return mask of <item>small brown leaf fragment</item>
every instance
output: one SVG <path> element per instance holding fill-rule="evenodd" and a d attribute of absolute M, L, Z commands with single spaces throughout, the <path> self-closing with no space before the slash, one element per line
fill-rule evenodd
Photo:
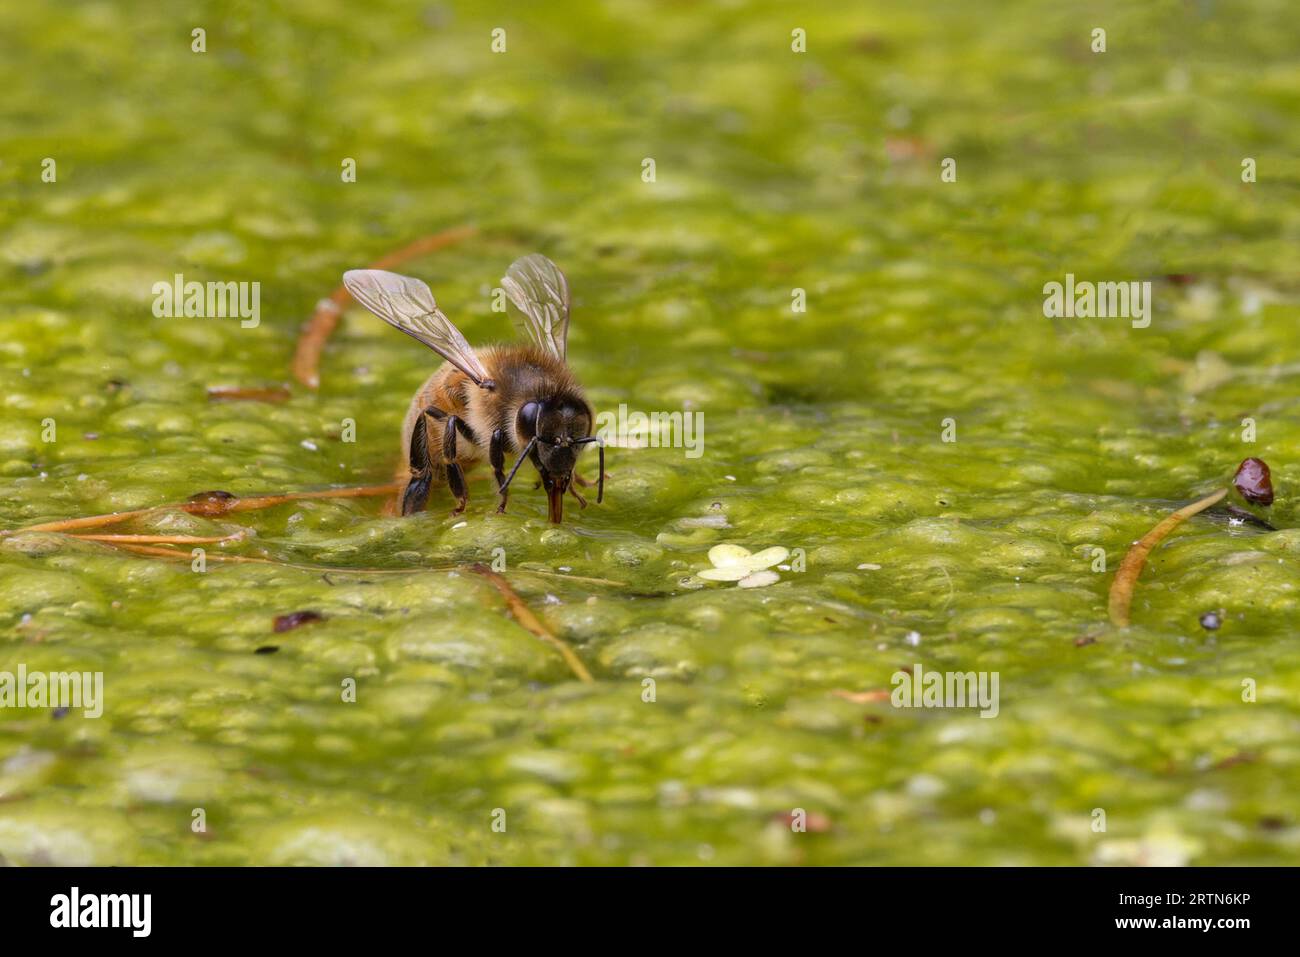
<path fill-rule="evenodd" d="M 793 812 L 779 813 L 772 816 L 771 820 L 793 830 L 797 825 L 799 829 L 808 833 L 825 833 L 831 830 L 833 824 L 828 817 L 815 811 L 805 812 L 800 815 Z"/>
<path fill-rule="evenodd" d="M 932 153 L 932 147 L 930 143 L 919 137 L 909 136 L 886 137 L 884 144 L 886 155 L 890 162 L 895 164 L 924 159 Z"/>
<path fill-rule="evenodd" d="M 278 616 L 274 619 L 274 632 L 281 633 L 289 631 L 309 623 L 323 621 L 324 617 L 316 611 L 306 610 Z"/>
<path fill-rule="evenodd" d="M 854 39 L 853 45 L 860 53 L 868 55 L 880 55 L 889 52 L 893 46 L 884 36 L 876 34 L 862 34 Z"/>
<path fill-rule="evenodd" d="M 1212 766 L 1212 770 L 1223 770 L 1241 764 L 1247 764 L 1257 762 L 1257 755 L 1250 752 L 1238 752 L 1227 757 L 1219 761 Z"/>
<path fill-rule="evenodd" d="M 255 401 L 271 403 L 280 403 L 288 401 L 291 397 L 291 392 L 284 386 L 264 387 L 230 387 L 214 386 L 207 389 L 207 396 L 210 401 Z"/>
<path fill-rule="evenodd" d="M 1274 491 L 1272 486 L 1270 469 L 1262 459 L 1251 457 L 1245 459 L 1239 466 L 1233 481 L 1234 486 L 1246 501 L 1252 504 L 1267 506 L 1274 502 Z"/>
<path fill-rule="evenodd" d="M 834 689 L 829 692 L 830 695 L 859 704 L 887 701 L 891 699 L 891 692 L 884 690 L 852 691 L 845 689 Z"/>

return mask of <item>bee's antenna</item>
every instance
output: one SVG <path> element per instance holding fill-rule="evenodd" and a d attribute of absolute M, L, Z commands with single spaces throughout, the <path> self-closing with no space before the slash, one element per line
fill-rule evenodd
<path fill-rule="evenodd" d="M 522 464 L 534 447 L 537 441 L 536 435 L 528 443 L 498 491 L 504 494 Z"/>

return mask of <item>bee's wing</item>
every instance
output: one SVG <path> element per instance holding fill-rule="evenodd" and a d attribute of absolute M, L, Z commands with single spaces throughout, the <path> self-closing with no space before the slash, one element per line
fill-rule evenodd
<path fill-rule="evenodd" d="M 515 319 L 517 327 L 537 346 L 563 360 L 566 355 L 570 305 L 570 294 L 565 276 L 553 262 L 541 254 L 531 254 L 515 261 L 508 269 L 501 286 L 523 316 Z"/>
<path fill-rule="evenodd" d="M 466 339 L 438 308 L 429 287 L 420 280 L 383 270 L 363 269 L 347 271 L 343 277 L 344 285 L 354 298 L 377 316 L 424 344 L 461 370 L 480 386 L 491 378 Z"/>

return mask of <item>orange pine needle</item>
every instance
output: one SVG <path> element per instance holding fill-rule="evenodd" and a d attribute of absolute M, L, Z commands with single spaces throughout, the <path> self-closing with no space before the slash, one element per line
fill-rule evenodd
<path fill-rule="evenodd" d="M 556 648 L 575 675 L 581 681 L 589 683 L 594 681 L 589 671 L 569 646 L 558 638 L 545 627 L 504 577 L 482 564 L 470 565 L 470 570 L 486 578 L 504 598 L 510 610 L 519 624 L 538 638 Z"/>
<path fill-rule="evenodd" d="M 300 500 L 364 497 L 378 497 L 397 493 L 400 487 L 399 483 L 387 483 L 382 485 L 364 486 L 246 497 L 242 498 L 223 492 L 206 492 L 195 495 L 185 502 L 162 505 L 149 508 L 103 514 L 43 523 L 14 530 L 0 531 L 0 537 L 26 532 L 73 532 L 80 529 L 101 527 L 171 510 L 178 510 L 197 515 L 212 517 L 230 513 L 262 509 Z"/>
<path fill-rule="evenodd" d="M 311 318 L 304 326 L 299 337 L 291 367 L 294 378 L 312 390 L 319 387 L 319 362 L 326 345 L 340 319 L 343 309 L 352 299 L 344 286 L 339 285 L 329 297 L 319 302 Z M 377 260 L 368 267 L 374 269 L 389 269 L 475 235 L 477 231 L 473 225 L 462 225 L 417 240 Z"/>
<path fill-rule="evenodd" d="M 1151 550 L 1162 541 L 1179 525 L 1188 518 L 1216 504 L 1228 495 L 1228 489 L 1224 488 L 1167 516 L 1138 541 L 1131 546 L 1121 563 L 1109 592 L 1109 613 L 1112 623 L 1119 627 L 1127 627 L 1130 622 L 1130 609 L 1135 587 Z"/>

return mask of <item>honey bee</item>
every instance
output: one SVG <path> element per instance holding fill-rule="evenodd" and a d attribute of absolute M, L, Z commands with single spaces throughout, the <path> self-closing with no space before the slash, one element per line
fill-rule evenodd
<path fill-rule="evenodd" d="M 424 511 L 433 485 L 446 483 L 457 503 L 452 515 L 462 513 L 469 499 L 464 472 L 486 458 L 492 466 L 500 497 L 498 512 L 505 512 L 510 483 L 526 458 L 536 467 L 548 498 L 548 520 L 560 524 L 564 494 L 569 491 L 585 509 L 587 503 L 576 487 L 591 484 L 575 473 L 576 458 L 586 444 L 597 443 L 599 450 L 597 503 L 603 502 L 604 444 L 593 432 L 594 414 L 584 392 L 565 362 L 571 301 L 567 281 L 560 269 L 545 256 L 534 254 L 520 258 L 509 267 L 502 281 L 503 291 L 519 311 L 514 321 L 529 343 L 474 348 L 439 309 L 428 286 L 420 280 L 382 270 L 348 270 L 342 280 L 352 296 L 374 314 L 433 350 L 446 361 L 417 390 L 404 420 L 401 443 L 404 464 L 399 473 L 401 515 Z M 509 473 L 504 472 L 507 458 L 517 456 Z"/>

